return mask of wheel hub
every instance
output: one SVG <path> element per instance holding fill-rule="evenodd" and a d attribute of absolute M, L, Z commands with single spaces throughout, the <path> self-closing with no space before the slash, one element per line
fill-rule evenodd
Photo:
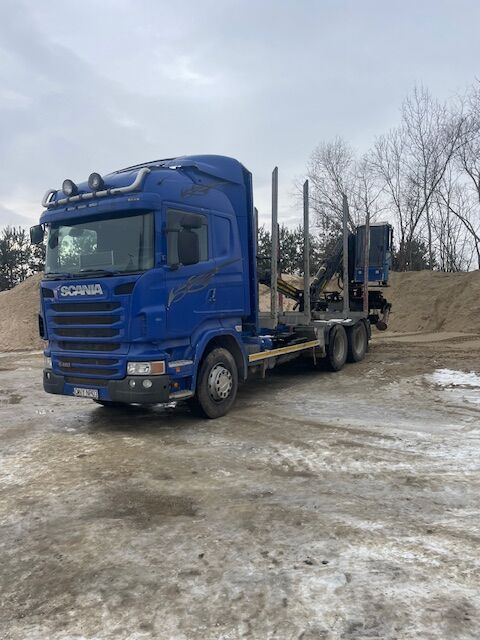
<path fill-rule="evenodd" d="M 217 364 L 212 369 L 208 377 L 208 390 L 212 399 L 218 402 L 224 400 L 229 396 L 233 386 L 233 380 L 231 372 L 221 364 Z"/>

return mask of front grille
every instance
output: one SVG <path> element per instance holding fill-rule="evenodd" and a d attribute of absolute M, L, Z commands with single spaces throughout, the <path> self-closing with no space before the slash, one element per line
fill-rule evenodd
<path fill-rule="evenodd" d="M 120 343 L 109 343 L 107 342 L 103 343 L 75 342 L 59 341 L 58 344 L 61 349 L 68 351 L 75 351 L 106 352 L 118 350 L 120 347 Z"/>
<path fill-rule="evenodd" d="M 53 360 L 55 369 L 68 376 L 72 376 L 72 374 L 78 374 L 76 377 L 83 380 L 95 376 L 99 376 L 107 378 L 114 376 L 118 376 L 120 369 L 120 360 L 116 358 L 97 358 L 77 356 L 57 356 Z"/>
<path fill-rule="evenodd" d="M 108 384 L 108 380 L 97 379 L 84 377 L 76 377 L 66 376 L 65 381 L 66 383 L 74 385 L 87 386 L 106 387 Z"/>
<path fill-rule="evenodd" d="M 120 308 L 121 306 L 120 302 L 79 302 L 75 303 L 55 303 L 50 305 L 50 307 L 53 311 L 69 313 L 88 312 L 93 312 L 112 311 Z"/>
<path fill-rule="evenodd" d="M 119 329 L 95 328 L 54 328 L 53 330 L 56 335 L 62 337 L 82 337 L 91 338 L 110 337 L 114 337 L 119 335 Z"/>
<path fill-rule="evenodd" d="M 59 367 L 60 371 L 68 373 L 78 373 L 83 374 L 87 373 L 91 375 L 107 376 L 111 376 L 113 370 L 105 368 L 98 368 L 90 367 L 87 369 L 79 367 L 72 366 L 66 367 L 60 365 Z"/>
<path fill-rule="evenodd" d="M 75 366 L 76 365 L 83 365 L 106 366 L 113 366 L 119 363 L 119 359 L 105 358 L 74 357 L 70 356 L 62 356 L 59 361 L 59 365 L 66 368 Z"/>
<path fill-rule="evenodd" d="M 53 340 L 57 339 L 60 349 L 78 351 L 113 351 L 120 348 L 120 341 L 125 321 L 123 310 L 120 302 L 53 302 L 47 309 L 47 317 L 49 333 L 49 338 Z M 115 342 L 110 341 L 115 338 Z"/>
<path fill-rule="evenodd" d="M 114 324 L 120 321 L 121 317 L 118 315 L 107 316 L 93 315 L 69 315 L 67 316 L 57 316 L 53 319 L 56 325 L 97 325 L 102 324 L 107 325 Z"/>
<path fill-rule="evenodd" d="M 56 372 L 71 377 L 75 384 L 86 384 L 86 380 L 118 379 L 125 375 L 123 360 L 113 352 L 127 353 L 128 345 L 125 334 L 126 329 L 126 312 L 121 302 L 79 301 L 55 301 L 46 305 L 46 316 L 49 340 L 51 341 L 53 367 Z"/>

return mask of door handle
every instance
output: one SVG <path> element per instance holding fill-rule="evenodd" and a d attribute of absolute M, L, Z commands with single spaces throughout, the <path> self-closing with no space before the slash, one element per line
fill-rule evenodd
<path fill-rule="evenodd" d="M 211 289 L 208 291 L 208 295 L 207 298 L 208 302 L 214 303 L 216 300 L 216 289 L 214 288 L 215 289 Z"/>

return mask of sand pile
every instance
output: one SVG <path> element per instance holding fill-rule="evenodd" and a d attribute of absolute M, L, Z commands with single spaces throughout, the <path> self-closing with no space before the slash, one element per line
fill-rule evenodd
<path fill-rule="evenodd" d="M 439 331 L 455 331 L 469 333 L 480 333 L 480 271 L 448 274 L 439 272 L 421 271 L 421 272 L 391 273 L 391 286 L 383 290 L 385 297 L 393 304 L 393 311 L 390 318 L 389 331 L 396 332 Z M 45 344 L 38 336 L 37 316 L 39 307 L 39 284 L 42 274 L 37 274 L 11 290 L 0 293 L 0 351 L 43 349 Z M 260 310 L 267 311 L 270 307 L 270 291 L 266 286 L 260 285 Z M 301 277 L 283 275 L 284 279 L 300 288 L 304 285 Z M 284 298 L 284 311 L 293 309 L 294 301 Z"/>
<path fill-rule="evenodd" d="M 0 351 L 9 351 L 43 349 L 46 344 L 38 337 L 38 313 L 40 304 L 39 295 L 39 283 L 43 274 L 36 274 L 17 286 L 12 290 L 0 292 Z"/>
<path fill-rule="evenodd" d="M 450 273 L 423 271 L 391 274 L 391 286 L 384 290 L 384 295 L 393 304 L 393 311 L 390 319 L 389 330 L 397 332 L 435 331 L 452 331 L 480 333 L 480 270 L 467 273 Z"/>

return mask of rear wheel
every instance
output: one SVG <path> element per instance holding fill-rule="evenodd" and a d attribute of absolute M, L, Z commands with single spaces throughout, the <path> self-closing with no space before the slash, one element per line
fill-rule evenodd
<path fill-rule="evenodd" d="M 232 355 L 226 348 L 215 348 L 207 355 L 200 367 L 195 396 L 189 402 L 190 406 L 197 414 L 210 419 L 218 418 L 226 414 L 234 404 L 238 388 L 238 373 L 235 361 Z"/>
<path fill-rule="evenodd" d="M 367 330 L 364 322 L 360 321 L 348 331 L 348 351 L 347 358 L 349 362 L 358 362 L 364 359 L 368 346 L 368 339 Z"/>
<path fill-rule="evenodd" d="M 336 325 L 330 330 L 329 342 L 327 346 L 326 364 L 328 369 L 334 371 L 338 371 L 343 368 L 347 358 L 348 348 L 348 342 L 346 333 L 344 327 L 341 325 Z"/>

